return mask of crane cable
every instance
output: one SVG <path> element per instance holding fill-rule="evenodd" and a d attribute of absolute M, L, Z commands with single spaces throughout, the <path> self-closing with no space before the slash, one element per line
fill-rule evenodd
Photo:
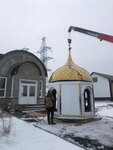
<path fill-rule="evenodd" d="M 69 32 L 68 39 L 68 46 L 69 52 L 71 49 L 71 45 L 72 39 L 70 37 L 71 34 Z"/>

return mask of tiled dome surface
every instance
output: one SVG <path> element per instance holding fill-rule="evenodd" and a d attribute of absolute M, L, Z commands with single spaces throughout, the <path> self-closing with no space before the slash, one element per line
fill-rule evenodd
<path fill-rule="evenodd" d="M 71 57 L 71 53 L 69 50 L 69 54 L 68 59 L 65 65 L 57 69 L 51 76 L 49 82 L 53 82 L 64 81 L 92 81 L 90 74 L 87 72 L 88 71 L 84 69 L 74 64 L 74 63 Z"/>

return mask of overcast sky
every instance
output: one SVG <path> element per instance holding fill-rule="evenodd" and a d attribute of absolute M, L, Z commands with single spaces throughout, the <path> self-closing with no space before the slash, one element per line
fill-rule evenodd
<path fill-rule="evenodd" d="M 70 25 L 71 25 L 94 31 L 111 35 L 113 35 L 113 0 L 0 0 L 0 52 L 5 53 L 12 50 L 26 48 L 30 48 L 28 50 L 39 57 L 39 56 L 36 52 L 40 49 L 41 43 L 41 38 L 46 36 L 47 46 L 51 46 L 53 53 L 49 52 L 48 55 L 54 58 L 55 62 L 52 60 L 49 61 L 48 67 L 54 71 L 58 68 L 65 64 L 68 54 L 68 45 L 67 41 L 68 35 L 68 29 Z M 93 37 L 73 31 L 71 32 L 72 42 L 72 48 L 71 52 L 73 61 L 78 65 L 88 70 L 89 73 L 94 72 L 99 72 L 113 75 L 113 43 L 102 41 L 101 42 L 97 39 Z"/>

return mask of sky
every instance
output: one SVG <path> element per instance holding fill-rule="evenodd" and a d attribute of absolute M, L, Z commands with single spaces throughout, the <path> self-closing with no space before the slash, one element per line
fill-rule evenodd
<path fill-rule="evenodd" d="M 74 26 L 110 35 L 113 35 L 113 0 L 93 0 L 95 1 L 87 0 L 0 0 L 0 53 L 6 53 L 12 50 L 18 49 L 29 48 L 29 51 L 39 57 L 38 52 L 41 46 L 42 37 L 46 37 L 46 44 L 52 48 L 48 53 L 48 57 L 54 57 L 48 63 L 48 68 L 53 70 L 51 73 L 65 64 L 68 56 L 68 45 L 67 41 L 68 37 L 68 29 L 70 25 Z M 94 72 L 98 72 L 113 75 L 113 43 L 102 41 L 101 42 L 96 38 L 83 34 L 74 31 L 71 32 L 72 44 L 72 48 L 71 52 L 73 61 L 78 65 L 86 69 L 89 73 Z"/>

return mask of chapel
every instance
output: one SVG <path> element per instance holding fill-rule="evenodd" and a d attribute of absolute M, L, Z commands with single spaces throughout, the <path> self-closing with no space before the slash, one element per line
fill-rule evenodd
<path fill-rule="evenodd" d="M 94 103 L 93 90 L 93 86 L 92 79 L 88 71 L 81 67 L 80 67 L 73 62 L 71 55 L 71 51 L 69 50 L 68 58 L 66 64 L 56 70 L 51 76 L 49 82 L 49 86 L 50 90 L 56 90 L 56 106 L 57 110 L 56 115 L 58 118 L 85 118 L 94 117 L 95 113 Z"/>

